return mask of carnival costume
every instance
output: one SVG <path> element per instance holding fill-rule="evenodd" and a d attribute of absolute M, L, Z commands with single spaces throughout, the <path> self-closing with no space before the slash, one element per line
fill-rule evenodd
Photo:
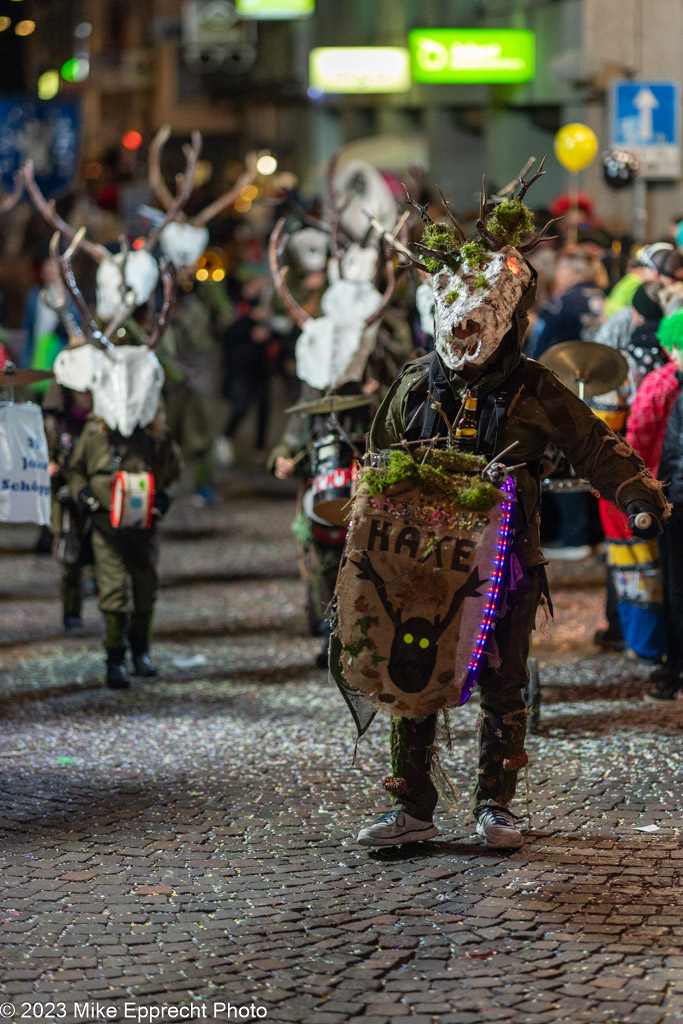
<path fill-rule="evenodd" d="M 395 808 L 359 834 L 361 844 L 384 845 L 435 835 L 432 817 L 438 795 L 431 774 L 438 710 L 464 703 L 476 682 L 480 690 L 479 764 L 471 801 L 478 829 L 490 846 L 518 846 L 523 840 L 507 808 L 515 793 L 518 773 L 529 761 L 524 748 L 527 712 L 522 691 L 528 681 L 527 658 L 539 602 L 549 598 L 539 531 L 540 461 L 549 442 L 564 451 L 576 471 L 628 515 L 632 531 L 638 513 L 648 513 L 641 535 L 654 536 L 668 510 L 659 486 L 637 455 L 549 370 L 522 355 L 528 310 L 534 301 L 536 274 L 523 255 L 539 242 L 543 232 L 523 244 L 531 229 L 531 214 L 521 202 L 530 183 L 522 181 L 516 197 L 487 213 L 485 189 L 477 228 L 481 239 L 469 242 L 446 206 L 451 224 L 435 224 L 419 206 L 426 225 L 422 243 L 410 247 L 425 258 L 418 266 L 433 275 L 436 351 L 405 368 L 383 401 L 370 432 L 370 451 L 380 453 L 360 484 L 337 591 L 337 622 L 331 643 L 331 671 L 353 711 L 361 735 L 378 709 L 391 714 L 391 775 L 383 782 Z"/>

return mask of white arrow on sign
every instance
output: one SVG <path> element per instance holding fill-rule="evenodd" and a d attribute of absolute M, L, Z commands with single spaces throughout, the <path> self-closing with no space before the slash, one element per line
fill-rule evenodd
<path fill-rule="evenodd" d="M 657 99 L 649 87 L 639 89 L 633 100 L 633 104 L 639 113 L 639 132 L 640 140 L 645 141 L 653 138 L 653 120 L 652 111 L 659 106 Z"/>

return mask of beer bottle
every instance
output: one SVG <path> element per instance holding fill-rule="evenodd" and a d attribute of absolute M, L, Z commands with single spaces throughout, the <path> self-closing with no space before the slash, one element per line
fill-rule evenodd
<path fill-rule="evenodd" d="M 456 425 L 455 434 L 455 444 L 461 451 L 475 451 L 477 442 L 477 398 L 473 392 L 468 391 L 465 393 L 462 413 Z"/>

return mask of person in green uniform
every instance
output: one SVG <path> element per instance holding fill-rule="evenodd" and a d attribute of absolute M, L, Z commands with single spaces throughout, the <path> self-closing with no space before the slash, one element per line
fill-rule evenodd
<path fill-rule="evenodd" d="M 161 415 L 158 411 L 155 419 L 145 428 L 136 427 L 128 437 L 107 426 L 103 419 L 92 414 L 88 419 L 69 466 L 68 481 L 72 496 L 81 508 L 90 512 L 93 526 L 92 538 L 100 609 L 105 618 L 106 685 L 114 689 L 128 688 L 130 681 L 125 663 L 126 647 L 130 645 L 134 674 L 147 677 L 156 675 L 157 670 L 149 655 L 150 630 L 159 583 L 159 521 L 168 510 L 179 483 L 181 468 L 180 450 L 163 424 Z M 109 511 L 114 474 L 119 470 L 135 473 L 150 472 L 154 479 L 154 512 L 150 529 L 117 528 L 112 525 Z"/>
<path fill-rule="evenodd" d="M 534 301 L 536 274 L 523 254 L 540 240 L 540 234 L 524 245 L 533 221 L 522 201 L 529 183 L 521 181 L 517 196 L 487 213 L 485 199 L 478 227 L 481 238 L 467 243 L 458 225 L 435 224 L 420 207 L 426 225 L 422 243 L 413 248 L 425 256 L 422 268 L 431 273 L 435 299 L 436 351 L 405 367 L 384 399 L 372 424 L 368 447 L 375 453 L 406 441 L 440 436 L 446 445 L 443 413 L 459 427 L 465 449 L 513 466 L 517 495 L 513 545 L 508 561 L 508 591 L 495 624 L 494 637 L 478 680 L 481 711 L 479 722 L 479 763 L 471 802 L 477 830 L 490 847 L 516 847 L 524 842 L 511 809 L 518 773 L 528 761 L 524 747 L 527 711 L 522 691 L 528 681 L 527 657 L 537 609 L 544 596 L 549 601 L 544 559 L 540 544 L 540 460 L 549 441 L 564 451 L 577 473 L 627 514 L 632 532 L 639 537 L 656 537 L 669 510 L 660 488 L 639 457 L 550 371 L 521 353 L 528 325 L 527 312 Z M 358 842 L 371 846 L 399 844 L 437 835 L 433 817 L 438 795 L 430 773 L 438 716 L 421 718 L 391 717 L 391 773 L 383 786 L 392 796 L 393 808 L 359 831 Z M 331 672 L 343 688 L 333 637 L 331 649 Z"/>

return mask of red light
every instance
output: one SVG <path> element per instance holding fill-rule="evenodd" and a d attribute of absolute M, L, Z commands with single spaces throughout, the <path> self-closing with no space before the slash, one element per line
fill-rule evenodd
<path fill-rule="evenodd" d="M 142 145 L 143 141 L 142 134 L 137 131 L 131 130 L 124 133 L 121 140 L 123 147 L 129 150 L 136 150 Z"/>
<path fill-rule="evenodd" d="M 141 250 L 144 246 L 145 242 L 144 238 L 139 237 L 132 242 L 132 246 L 133 250 Z"/>
<path fill-rule="evenodd" d="M 506 264 L 509 269 L 514 275 L 518 275 L 520 272 L 520 268 L 515 257 L 511 257 L 506 260 Z"/>

